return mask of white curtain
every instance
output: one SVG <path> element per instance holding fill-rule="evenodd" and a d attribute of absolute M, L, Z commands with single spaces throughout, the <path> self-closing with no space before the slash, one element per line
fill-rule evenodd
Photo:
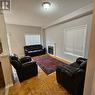
<path fill-rule="evenodd" d="M 66 29 L 64 29 L 64 52 L 70 55 L 77 56 L 84 56 L 85 54 L 85 49 L 86 35 L 87 25 L 83 25 L 79 26 L 73 27 Z"/>
<path fill-rule="evenodd" d="M 40 44 L 41 43 L 40 39 L 40 35 L 25 35 L 25 41 L 26 45 L 31 45 Z"/>

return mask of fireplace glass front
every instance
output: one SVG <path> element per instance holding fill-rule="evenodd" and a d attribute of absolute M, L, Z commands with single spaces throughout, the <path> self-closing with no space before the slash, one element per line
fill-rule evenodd
<path fill-rule="evenodd" d="M 49 54 L 53 54 L 53 46 L 48 46 L 48 52 Z"/>

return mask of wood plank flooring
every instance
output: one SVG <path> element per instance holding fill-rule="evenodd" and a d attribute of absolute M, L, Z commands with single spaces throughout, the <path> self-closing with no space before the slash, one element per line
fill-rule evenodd
<path fill-rule="evenodd" d="M 55 72 L 51 74 L 47 75 L 44 73 L 40 67 L 38 67 L 38 73 L 39 71 L 38 76 L 31 78 L 21 83 L 17 82 L 13 85 L 15 86 L 12 86 L 9 90 L 9 94 L 7 95 L 71 95 L 65 90 L 67 89 L 65 89 L 60 85 L 58 84 L 56 80 L 56 76 Z"/>
<path fill-rule="evenodd" d="M 56 76 L 55 73 L 53 73 L 49 75 L 46 75 L 39 67 L 39 72 L 38 76 L 31 78 L 21 83 L 19 83 L 19 82 L 14 85 L 14 86 L 9 89 L 9 94 L 7 95 L 70 95 L 62 86 L 58 84 L 56 80 Z"/>

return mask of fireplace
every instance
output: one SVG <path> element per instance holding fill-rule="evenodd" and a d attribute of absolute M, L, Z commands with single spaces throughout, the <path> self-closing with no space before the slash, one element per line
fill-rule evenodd
<path fill-rule="evenodd" d="M 56 55 L 56 44 L 54 43 L 47 43 L 47 51 L 49 54 Z"/>
<path fill-rule="evenodd" d="M 53 46 L 48 46 L 48 53 L 53 55 L 54 54 L 53 49 L 54 51 Z"/>

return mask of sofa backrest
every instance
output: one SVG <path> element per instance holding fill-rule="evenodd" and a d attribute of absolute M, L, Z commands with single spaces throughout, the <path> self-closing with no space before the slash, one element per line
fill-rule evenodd
<path fill-rule="evenodd" d="M 10 58 L 10 62 L 16 70 L 20 69 L 22 65 L 19 58 L 15 55 L 13 55 L 8 58 Z"/>
<path fill-rule="evenodd" d="M 86 70 L 87 61 L 84 61 L 80 64 L 79 68 Z"/>
<path fill-rule="evenodd" d="M 82 69 L 86 70 L 87 60 L 86 58 L 79 57 L 76 61 L 77 64 L 79 64 L 79 68 Z"/>
<path fill-rule="evenodd" d="M 86 70 L 87 59 L 80 57 L 75 60 L 77 61 L 69 65 L 71 66 L 82 69 Z"/>
<path fill-rule="evenodd" d="M 88 62 L 87 61 L 87 59 L 85 58 L 80 57 L 76 59 L 76 63 L 80 64 L 84 61 Z"/>
<path fill-rule="evenodd" d="M 24 46 L 24 49 L 29 51 L 38 50 L 42 49 L 42 45 L 38 44 L 40 45 L 34 45 Z"/>

